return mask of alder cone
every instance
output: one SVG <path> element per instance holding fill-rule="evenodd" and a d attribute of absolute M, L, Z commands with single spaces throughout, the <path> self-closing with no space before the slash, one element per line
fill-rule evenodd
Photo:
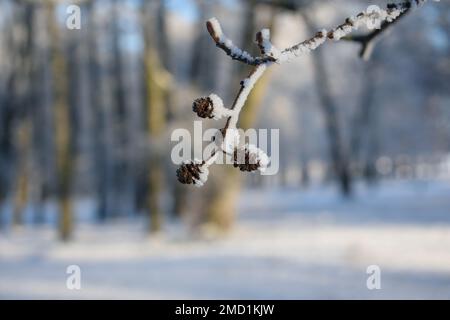
<path fill-rule="evenodd" d="M 200 164 L 188 163 L 184 163 L 176 172 L 178 180 L 178 181 L 184 184 L 194 184 L 195 180 L 199 180 L 200 178 Z"/>
<path fill-rule="evenodd" d="M 204 118 L 213 118 L 213 113 L 214 109 L 213 104 L 211 98 L 207 97 L 197 98 L 193 103 L 193 110 L 199 117 Z"/>

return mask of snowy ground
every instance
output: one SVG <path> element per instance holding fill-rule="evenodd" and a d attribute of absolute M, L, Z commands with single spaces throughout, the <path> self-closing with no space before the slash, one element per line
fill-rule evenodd
<path fill-rule="evenodd" d="M 78 227 L 76 242 L 66 245 L 54 241 L 54 232 L 49 229 L 24 229 L 0 234 L 0 298 L 103 298 L 150 299 L 167 298 L 180 299 L 189 298 L 284 299 L 389 298 L 450 298 L 450 181 L 444 182 L 386 182 L 372 190 L 361 188 L 353 201 L 344 201 L 330 188 L 319 188 L 305 191 L 297 190 L 247 191 L 241 200 L 239 221 L 234 232 L 227 238 L 207 241 L 187 237 L 179 226 L 171 226 L 166 234 L 150 239 L 144 237 L 141 224 L 114 222 L 103 227 L 84 224 Z M 82 290 L 74 291 L 66 289 L 66 267 L 72 264 L 80 265 L 82 274 Z M 368 290 L 366 286 L 366 267 L 377 264 L 381 269 L 381 290 Z"/>

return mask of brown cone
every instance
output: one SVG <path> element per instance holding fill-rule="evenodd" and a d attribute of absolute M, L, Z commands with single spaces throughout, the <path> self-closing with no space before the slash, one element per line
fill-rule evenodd
<path fill-rule="evenodd" d="M 213 111 L 214 109 L 212 101 L 209 97 L 204 97 L 196 99 L 193 103 L 193 110 L 199 117 L 204 118 L 213 118 Z"/>
<path fill-rule="evenodd" d="M 199 180 L 200 178 L 199 173 L 200 175 L 200 166 L 203 164 L 188 163 L 184 163 L 176 172 L 178 180 L 178 181 L 184 184 L 195 184 L 195 180 Z"/>

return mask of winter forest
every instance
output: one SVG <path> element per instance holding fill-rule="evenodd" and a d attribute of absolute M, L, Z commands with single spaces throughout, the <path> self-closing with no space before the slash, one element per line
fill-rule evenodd
<path fill-rule="evenodd" d="M 450 1 L 320 0 L 0 0 L 0 298 L 117 299 L 309 299 L 450 298 Z M 199 126 L 231 135 L 230 127 L 269 131 L 269 146 L 255 156 L 259 165 L 220 165 L 195 154 L 194 148 L 206 146 L 206 142 L 194 138 Z M 174 134 L 178 129 L 193 134 L 185 164 L 173 162 Z M 371 4 L 388 11 L 378 29 L 356 24 Z M 81 288 L 72 288 L 65 282 L 74 264 L 81 272 Z M 374 265 L 381 273 L 380 287 L 371 288 L 367 280 Z M 264 175 L 257 168 L 277 159 L 277 173 Z"/>

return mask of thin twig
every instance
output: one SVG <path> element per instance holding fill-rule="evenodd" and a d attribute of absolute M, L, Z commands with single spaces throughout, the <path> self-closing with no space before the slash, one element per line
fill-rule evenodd
<path fill-rule="evenodd" d="M 343 37 L 342 40 L 351 41 L 356 42 L 361 44 L 361 48 L 359 54 L 359 55 L 363 60 L 368 61 L 372 54 L 376 42 L 380 36 L 388 30 L 396 23 L 402 18 L 406 16 L 411 10 L 411 6 L 405 3 L 405 10 L 401 12 L 399 16 L 391 22 L 387 22 L 385 21 L 382 23 L 380 28 L 368 33 L 364 35 L 355 35 Z"/>

